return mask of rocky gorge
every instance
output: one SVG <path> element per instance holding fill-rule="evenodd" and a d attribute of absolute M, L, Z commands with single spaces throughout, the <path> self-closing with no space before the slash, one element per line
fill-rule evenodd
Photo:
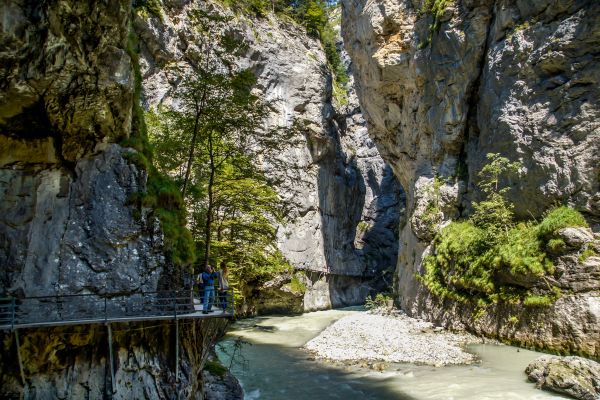
<path fill-rule="evenodd" d="M 164 1 L 160 16 L 138 12 L 132 24 L 140 38 L 140 63 L 143 80 L 143 103 L 146 108 L 177 107 L 175 96 L 181 83 L 172 70 L 189 68 L 195 61 L 194 49 L 201 36 L 190 27 L 189 10 L 199 7 L 234 19 L 224 28 L 248 46 L 236 59 L 239 66 L 252 69 L 258 79 L 256 88 L 272 105 L 266 129 L 277 128 L 295 132 L 280 145 L 277 154 L 255 156 L 265 174 L 274 184 L 286 207 L 285 221 L 278 229 L 277 240 L 279 248 L 295 270 L 304 272 L 302 280 L 306 288 L 304 293 L 293 293 L 288 287 L 290 276 L 278 278 L 259 287 L 246 297 L 252 299 L 246 308 L 251 313 L 283 312 L 321 309 L 361 303 L 370 292 L 390 287 L 398 250 L 397 237 L 399 219 L 404 205 L 403 192 L 391 170 L 384 162 L 368 135 L 355 92 L 334 96 L 332 74 L 326 67 L 325 54 L 318 39 L 297 32 L 298 25 L 293 21 L 271 14 L 258 18 L 249 13 L 235 12 L 217 2 L 177 1 Z M 346 56 L 347 68 L 352 68 Z"/>
<path fill-rule="evenodd" d="M 189 62 L 195 39 L 186 19 L 188 9 L 201 6 L 231 16 L 232 12 L 218 3 L 164 1 L 159 15 L 148 14 L 143 7 L 116 0 L 105 4 L 8 2 L 2 6 L 3 79 L 0 104 L 1 190 L 0 260 L 3 264 L 1 295 L 17 297 L 77 295 L 112 296 L 177 288 L 183 284 L 181 269 L 171 261 L 162 223 L 155 210 L 132 200 L 148 190 L 149 171 L 135 161 L 136 150 L 128 147 L 143 135 L 137 101 L 147 109 L 170 104 L 177 85 L 167 66 Z M 278 157 L 259 160 L 267 176 L 274 181 L 288 209 L 285 224 L 279 228 L 278 245 L 293 267 L 304 274 L 305 294 L 288 290 L 290 274 L 267 283 L 248 296 L 247 312 L 300 311 L 361 303 L 369 292 L 389 287 L 397 250 L 397 225 L 403 202 L 402 190 L 369 138 L 354 93 L 340 105 L 333 99 L 331 74 L 325 67 L 324 53 L 318 40 L 297 32 L 297 25 L 273 16 L 264 20 L 240 15 L 230 28 L 251 45 L 238 63 L 252 67 L 259 79 L 257 88 L 275 105 L 268 122 L 281 127 L 304 126 L 290 143 L 283 143 Z M 20 342 L 12 333 L 2 332 L 2 395 L 19 395 L 29 398 L 98 398 L 110 393 L 113 398 L 171 398 L 177 391 L 192 399 L 203 395 L 202 367 L 226 320 L 209 320 L 187 324 L 177 334 L 172 323 L 132 323 L 115 326 L 112 338 L 103 326 L 64 328 L 34 328 L 20 331 Z M 183 344 L 179 368 L 186 377 L 176 384 L 173 335 L 179 335 Z M 116 352 L 114 380 L 109 375 L 109 341 Z"/>
<path fill-rule="evenodd" d="M 121 141 L 136 134 L 134 109 L 134 73 L 128 46 L 131 18 L 130 1 L 115 0 L 101 3 L 72 1 L 40 3 L 23 1 L 5 2 L 0 5 L 1 22 L 0 157 L 0 231 L 1 295 L 19 298 L 37 296 L 130 294 L 177 287 L 179 276 L 164 247 L 163 232 L 153 209 L 135 207 L 130 201 L 131 195 L 146 189 L 147 173 L 128 160 L 131 150 L 119 145 Z M 181 339 L 184 350 L 178 368 L 174 364 L 174 325 L 170 322 L 122 324 L 117 326 L 112 340 L 115 356 L 116 373 L 113 382 L 108 376 L 108 333 L 102 325 L 27 329 L 20 331 L 20 345 L 15 333 L 3 330 L 1 334 L 0 371 L 0 395 L 4 398 L 102 398 L 112 392 L 112 398 L 166 398 L 177 393 L 175 369 L 182 368 L 186 397 L 194 398 L 202 393 L 201 369 L 211 345 L 226 326 L 226 320 L 196 321 L 182 328 Z"/>
<path fill-rule="evenodd" d="M 87 295 L 109 298 L 183 287 L 190 266 L 173 258 L 173 239 L 159 209 L 138 199 L 151 189 L 152 169 L 137 160 L 142 152 L 134 144 L 145 141 L 144 114 L 163 107 L 177 110 L 182 81 L 175 71 L 193 67 L 202 33 L 192 29 L 190 10 L 201 10 L 227 17 L 222 29 L 246 45 L 236 57 L 237 68 L 249 68 L 257 78 L 253 91 L 270 103 L 265 127 L 288 133 L 273 155 L 253 147 L 253 160 L 284 202 L 285 216 L 276 226 L 276 245 L 293 269 L 245 291 L 241 314 L 297 313 L 361 304 L 369 293 L 393 290 L 393 299 L 403 311 L 392 318 L 356 316 L 325 331 L 342 352 L 355 334 L 382 325 L 385 332 L 376 332 L 377 358 L 390 352 L 381 342 L 393 337 L 401 352 L 404 332 L 417 334 L 409 356 L 392 361 L 423 361 L 417 351 L 444 336 L 445 364 L 474 359 L 454 344 L 467 342 L 466 336 L 436 331 L 445 327 L 533 349 L 600 358 L 600 94 L 599 43 L 600 4 L 592 0 L 342 0 L 330 19 L 341 18 L 337 49 L 351 78 L 340 92 L 320 40 L 284 14 L 239 12 L 226 1 L 176 0 L 148 1 L 110 0 L 102 2 L 10 0 L 0 6 L 0 297 Z M 111 332 L 101 325 L 36 328 L 0 331 L 0 396 L 31 398 L 219 398 L 240 395 L 240 387 L 224 384 L 204 368 L 207 360 L 214 358 L 214 345 L 229 323 L 224 319 L 203 319 L 176 326 L 170 321 L 118 323 Z M 584 223 L 550 231 L 557 248 L 547 250 L 553 271 L 543 276 L 498 274 L 492 278 L 536 294 L 558 293 L 550 304 L 525 305 L 523 301 L 479 304 L 440 296 L 427 287 L 425 258 L 437 256 L 440 232 L 454 221 L 467 219 L 484 196 L 480 174 L 492 152 L 519 163 L 518 178 L 501 179 L 518 222 L 526 224 L 542 221 L 557 204 L 581 213 Z M 548 358 L 531 364 L 527 372 L 538 385 L 581 397 L 599 390 L 596 364 L 583 358 Z M 586 370 L 591 377 L 573 386 L 564 370 Z M 180 225 L 187 223 L 177 209 L 169 209 Z M 183 207 L 168 197 L 169 207 Z M 300 281 L 301 290 L 291 287 L 294 280 Z M 361 342 L 365 355 L 373 349 Z"/>
<path fill-rule="evenodd" d="M 486 162 L 486 153 L 497 153 L 522 164 L 520 178 L 504 182 L 510 189 L 507 193 L 517 217 L 522 219 L 541 218 L 553 204 L 568 204 L 584 214 L 592 229 L 585 232 L 588 241 L 598 241 L 599 193 L 599 105 L 597 55 L 599 5 L 592 1 L 438 1 L 434 2 L 391 0 L 363 1 L 343 0 L 343 31 L 346 46 L 355 66 L 356 88 L 369 131 L 383 157 L 391 166 L 407 194 L 407 217 L 400 236 L 400 253 L 396 273 L 398 302 L 410 315 L 422 317 L 449 327 L 466 328 L 474 332 L 525 346 L 598 357 L 600 332 L 599 259 L 595 256 L 583 260 L 576 251 L 557 259 L 558 271 L 554 277 L 563 294 L 555 303 L 547 307 L 529 309 L 521 305 L 501 304 L 489 306 L 479 313 L 476 306 L 434 296 L 418 278 L 426 272 L 422 260 L 433 251 L 431 243 L 439 228 L 451 221 L 471 214 L 473 202 L 482 198 L 478 173 Z"/>

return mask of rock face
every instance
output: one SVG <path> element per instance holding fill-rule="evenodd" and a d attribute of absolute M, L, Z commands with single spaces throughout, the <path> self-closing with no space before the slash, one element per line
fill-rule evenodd
<path fill-rule="evenodd" d="M 397 292 L 399 301 L 407 312 L 451 324 L 459 320 L 467 320 L 467 328 L 476 323 L 459 306 L 441 303 L 430 296 L 414 276 L 423 272 L 421 261 L 437 228 L 445 222 L 469 214 L 472 201 L 481 199 L 477 174 L 485 162 L 486 153 L 497 153 L 523 164 L 520 180 L 505 182 L 513 189 L 508 193 L 519 218 L 539 217 L 553 204 L 566 203 L 583 212 L 593 225 L 600 216 L 599 172 L 600 166 L 600 125 L 599 56 L 594 50 L 600 43 L 597 26 L 600 21 L 600 4 L 593 1 L 562 1 L 460 0 L 444 2 L 444 8 L 434 16 L 425 9 L 424 0 L 342 0 L 344 41 L 355 66 L 356 87 L 369 131 L 384 159 L 389 162 L 407 194 L 407 221 L 400 235 L 401 250 L 397 267 Z M 554 338 L 555 349 L 568 348 L 572 342 L 574 348 L 596 356 L 600 355 L 597 340 L 600 323 L 599 286 L 597 279 L 584 289 L 569 286 L 574 293 L 548 309 L 529 312 L 530 317 L 543 315 L 544 325 L 538 328 L 528 325 L 521 326 L 512 338 L 518 343 L 541 344 L 536 338 L 539 330 Z M 483 333 L 506 338 L 504 331 L 508 326 L 500 311 L 486 323 L 477 324 Z M 436 176 L 443 181 L 439 190 L 439 216 L 427 215 Z M 574 259 L 567 267 L 597 275 L 596 267 L 584 267 Z"/>
<path fill-rule="evenodd" d="M 0 261 L 5 267 L 2 272 L 2 290 L 9 295 L 43 296 L 67 294 L 144 291 L 156 290 L 165 261 L 162 252 L 162 241 L 160 229 L 153 218 L 134 218 L 134 208 L 126 207 L 129 196 L 145 189 L 145 174 L 123 158 L 125 150 L 114 144 L 107 144 L 102 152 L 79 159 L 73 171 L 56 164 L 45 166 L 28 164 L 26 159 L 21 166 L 5 166 L 0 171 L 0 208 L 1 212 L 0 239 L 5 244 L 0 251 Z"/>
<path fill-rule="evenodd" d="M 146 190 L 146 173 L 127 160 L 129 151 L 115 143 L 131 135 L 133 92 L 133 69 L 127 49 L 131 11 L 130 0 L 110 0 L 102 2 L 61 1 L 57 2 L 8 1 L 0 4 L 0 42 L 3 50 L 0 56 L 0 230 L 0 295 L 17 297 L 96 293 L 154 291 L 172 285 L 170 269 L 164 255 L 160 225 L 150 209 L 137 209 L 129 204 L 131 195 Z M 105 326 L 74 326 L 67 328 L 28 329 L 19 332 L 24 368 L 24 382 L 18 367 L 14 333 L 0 332 L 0 397 L 23 396 L 27 398 L 104 398 L 112 384 L 107 376 L 107 335 Z M 174 328 L 169 322 L 151 326 L 140 324 L 115 326 L 114 342 L 117 392 L 112 398 L 171 398 L 177 389 L 171 383 L 174 378 Z M 186 388 L 182 393 L 188 398 L 201 398 L 202 383 L 199 373 L 206 354 L 225 322 L 193 322 L 180 331 L 184 354 L 180 365 Z"/>
<path fill-rule="evenodd" d="M 525 371 L 530 381 L 535 382 L 538 388 L 568 395 L 577 399 L 584 400 L 596 400 L 600 398 L 600 364 L 596 362 L 580 357 L 562 357 L 542 356 L 529 364 Z"/>
<path fill-rule="evenodd" d="M 308 310 L 360 303 L 373 287 L 385 285 L 382 274 L 393 269 L 397 255 L 397 227 L 401 204 L 401 190 L 390 169 L 384 164 L 367 132 L 355 96 L 346 107 L 334 106 L 331 77 L 326 67 L 325 55 L 318 40 L 306 36 L 297 25 L 272 15 L 261 18 L 237 15 L 226 27 L 248 45 L 248 50 L 238 58 L 239 67 L 252 69 L 258 77 L 257 88 L 274 107 L 268 119 L 268 126 L 290 129 L 294 126 L 304 127 L 290 140 L 282 143 L 277 155 L 256 157 L 267 177 L 273 181 L 287 209 L 287 223 L 278 229 L 278 245 L 284 255 L 296 269 L 306 271 L 309 278 L 303 307 Z M 145 105 L 149 108 L 162 104 L 176 107 L 173 97 L 179 83 L 165 65 L 178 65 L 183 67 L 192 60 L 194 44 L 198 39 L 189 24 L 188 10 L 199 7 L 227 15 L 233 15 L 229 10 L 215 3 L 188 1 L 164 1 L 162 18 L 138 14 L 133 24 L 141 39 L 141 59 Z M 393 281 L 389 272 L 388 285 Z"/>
<path fill-rule="evenodd" d="M 0 365 L 2 370 L 0 395 L 4 398 L 12 398 L 21 394 L 25 399 L 79 399 L 84 398 L 143 399 L 176 398 L 178 390 L 182 399 L 203 399 L 204 382 L 201 377 L 203 364 L 208 354 L 208 350 L 222 333 L 226 325 L 225 319 L 202 320 L 180 328 L 180 369 L 180 384 L 175 383 L 174 357 L 175 353 L 174 324 L 167 322 L 112 324 L 115 371 L 115 393 L 112 393 L 112 385 L 110 380 L 108 340 L 106 327 L 99 325 L 72 326 L 64 328 L 26 329 L 19 331 L 24 370 L 25 386 L 21 380 L 14 337 L 11 333 L 0 333 L 2 348 L 0 355 Z"/>

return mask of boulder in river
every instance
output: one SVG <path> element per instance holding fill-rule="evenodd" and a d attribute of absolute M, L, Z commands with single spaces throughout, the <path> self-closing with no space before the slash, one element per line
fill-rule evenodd
<path fill-rule="evenodd" d="M 551 356 L 542 356 L 531 362 L 527 367 L 525 371 L 530 381 L 536 382 L 538 388 L 568 395 L 577 399 L 586 400 L 600 400 L 600 363 L 580 357 L 571 356 L 567 357 Z"/>

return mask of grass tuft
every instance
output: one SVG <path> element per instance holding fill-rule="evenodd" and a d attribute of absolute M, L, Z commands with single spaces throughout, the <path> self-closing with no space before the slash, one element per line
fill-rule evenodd
<path fill-rule="evenodd" d="M 538 234 L 541 239 L 548 239 L 559 230 L 568 227 L 589 227 L 583 216 L 577 211 L 566 206 L 561 206 L 554 209 L 547 213 L 543 220 L 539 225 L 538 230 Z"/>
<path fill-rule="evenodd" d="M 219 361 L 213 360 L 208 360 L 205 364 L 205 365 L 203 369 L 211 374 L 211 375 L 216 376 L 222 378 L 227 374 L 228 370 L 225 366 L 222 365 Z"/>

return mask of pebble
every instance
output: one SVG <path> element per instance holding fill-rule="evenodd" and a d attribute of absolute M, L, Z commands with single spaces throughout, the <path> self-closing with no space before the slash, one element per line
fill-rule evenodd
<path fill-rule="evenodd" d="M 439 366 L 455 364 L 468 364 L 476 361 L 476 357 L 464 350 L 464 344 L 480 342 L 477 337 L 464 333 L 452 333 L 440 327 L 435 327 L 431 323 L 409 317 L 401 311 L 374 310 L 369 312 L 363 312 L 344 317 L 334 323 L 304 346 L 318 358 L 340 362 L 363 361 L 371 361 L 401 363 L 412 363 Z"/>

